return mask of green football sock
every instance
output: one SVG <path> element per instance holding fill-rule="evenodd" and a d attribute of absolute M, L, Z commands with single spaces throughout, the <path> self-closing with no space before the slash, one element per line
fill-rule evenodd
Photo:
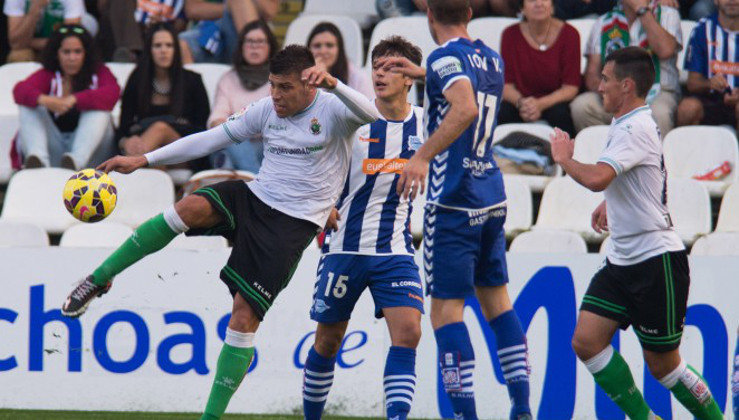
<path fill-rule="evenodd" d="M 593 374 L 596 382 L 623 411 L 631 420 L 647 420 L 650 418 L 651 410 L 644 399 L 641 393 L 636 386 L 628 365 L 618 351 L 613 351 L 612 356 L 604 368 Z"/>
<path fill-rule="evenodd" d="M 248 370 L 250 364 L 254 353 L 254 347 L 245 348 L 232 346 L 228 344 L 224 343 L 222 350 L 218 359 L 216 373 L 204 414 L 202 415 L 201 420 L 211 420 L 220 419 L 224 412 L 232 396 L 239 386 Z"/>
<path fill-rule="evenodd" d="M 723 419 L 723 415 L 714 399 L 704 378 L 691 366 L 687 365 L 680 375 L 676 383 L 669 389 L 680 403 L 697 418 L 701 420 L 718 420 Z"/>
<path fill-rule="evenodd" d="M 165 221 L 162 213 L 141 224 L 130 237 L 93 272 L 93 282 L 98 285 L 102 286 L 107 284 L 116 275 L 125 269 L 146 256 L 163 248 L 180 233 L 173 231 Z"/>

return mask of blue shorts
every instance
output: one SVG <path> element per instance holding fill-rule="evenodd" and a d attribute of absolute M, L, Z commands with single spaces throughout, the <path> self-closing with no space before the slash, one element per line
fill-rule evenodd
<path fill-rule="evenodd" d="M 404 255 L 378 255 L 330 254 L 322 257 L 319 263 L 316 283 L 310 315 L 313 320 L 323 323 L 332 323 L 348 321 L 355 305 L 365 288 L 369 287 L 375 304 L 375 317 L 382 318 L 382 309 L 392 307 L 413 307 L 423 313 L 423 292 L 418 268 L 412 256 Z"/>
<path fill-rule="evenodd" d="M 486 210 L 468 211 L 453 210 L 433 205 L 427 205 L 424 218 L 424 268 L 427 285 L 427 293 L 435 298 L 448 299 L 463 299 L 474 294 L 474 287 L 499 286 L 508 283 L 506 256 L 506 241 L 503 227 L 508 209 L 504 206 Z"/>

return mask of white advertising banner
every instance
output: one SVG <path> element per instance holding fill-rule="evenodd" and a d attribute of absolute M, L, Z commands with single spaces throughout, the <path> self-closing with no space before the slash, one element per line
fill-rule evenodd
<path fill-rule="evenodd" d="M 117 277 L 110 293 L 95 301 L 80 320 L 65 319 L 58 311 L 63 300 L 79 278 L 89 273 L 111 251 L 51 247 L 47 249 L 5 249 L 0 255 L 2 290 L 0 297 L 0 408 L 200 412 L 204 408 L 231 307 L 231 296 L 217 277 L 229 253 L 167 250 L 146 258 Z M 603 392 L 597 392 L 591 376 L 576 358 L 570 346 L 580 300 L 603 257 L 596 255 L 513 255 L 509 255 L 510 294 L 528 337 L 532 369 L 532 406 L 539 419 L 624 419 Z M 256 335 L 257 360 L 229 406 L 229 412 L 260 413 L 301 413 L 302 365 L 312 342 L 315 325 L 308 317 L 319 251 L 312 247 L 307 250 L 288 288 L 279 296 Z M 739 259 L 716 257 L 691 258 L 692 280 L 682 351 L 683 357 L 704 374 L 727 417 L 731 411 L 730 377 L 739 311 L 736 275 L 739 271 Z M 336 414 L 383 417 L 384 413 L 382 375 L 389 339 L 384 322 L 373 317 L 373 303 L 366 292 L 356 307 L 341 351 L 327 409 Z M 476 353 L 474 383 L 480 418 L 507 419 L 510 404 L 495 353 L 495 339 L 474 301 L 470 301 L 465 316 Z M 418 379 L 411 417 L 432 418 L 451 417 L 449 404 L 439 385 L 436 348 L 429 320 L 425 315 L 416 368 Z M 634 332 L 626 330 L 616 340 L 650 406 L 665 419 L 690 419 L 688 413 L 646 372 Z"/>

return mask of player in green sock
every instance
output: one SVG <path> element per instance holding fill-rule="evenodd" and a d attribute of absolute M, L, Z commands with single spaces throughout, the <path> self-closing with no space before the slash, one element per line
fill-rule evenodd
<path fill-rule="evenodd" d="M 215 377 L 206 408 L 200 420 L 216 420 L 222 416 L 233 394 L 237 390 L 251 363 L 254 353 L 254 333 L 243 333 L 227 328 L 225 342 L 218 359 Z"/>
<path fill-rule="evenodd" d="M 723 415 L 714 399 L 704 378 L 691 366 L 682 360 L 677 368 L 659 380 L 662 385 L 669 389 L 679 402 L 698 419 L 706 419 L 715 420 L 723 419 Z"/>

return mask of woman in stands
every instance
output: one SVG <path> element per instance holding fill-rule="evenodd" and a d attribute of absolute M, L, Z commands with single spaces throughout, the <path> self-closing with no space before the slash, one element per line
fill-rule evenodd
<path fill-rule="evenodd" d="M 553 0 L 521 0 L 522 21 L 507 28 L 502 35 L 501 54 L 505 64 L 505 85 L 503 93 L 503 100 L 498 118 L 499 123 L 546 121 L 549 125 L 558 127 L 574 136 L 574 128 L 570 112 L 569 104 L 577 95 L 581 83 L 580 64 L 580 39 L 577 30 L 569 24 L 553 17 L 554 9 Z"/>
<path fill-rule="evenodd" d="M 110 113 L 119 98 L 120 88 L 111 72 L 99 59 L 91 36 L 83 27 L 76 25 L 63 25 L 52 34 L 42 54 L 42 68 L 15 86 L 13 92 L 15 102 L 19 105 L 20 127 L 18 134 L 18 148 L 24 158 L 23 167 L 28 168 L 56 166 L 72 169 L 95 165 L 109 157 L 113 150 L 113 138 L 114 132 Z"/>
<path fill-rule="evenodd" d="M 334 24 L 327 22 L 322 22 L 315 26 L 309 35 L 307 44 L 313 55 L 316 60 L 321 62 L 329 69 L 329 73 L 340 80 L 347 85 L 360 92 L 369 98 L 374 98 L 374 90 L 370 78 L 362 70 L 355 67 L 347 58 L 345 51 L 343 38 L 338 28 Z"/>
<path fill-rule="evenodd" d="M 173 28 L 169 24 L 159 23 L 151 26 L 147 32 L 144 50 L 125 87 L 122 99 L 120 124 L 118 132 L 119 144 L 126 155 L 138 155 L 149 152 L 185 136 L 205 129 L 208 116 L 210 112 L 209 101 L 201 76 L 197 73 L 184 69 L 182 64 L 179 44 Z"/>
<path fill-rule="evenodd" d="M 233 57 L 233 68 L 222 76 L 218 83 L 212 112 L 208 121 L 209 129 L 226 121 L 228 117 L 247 107 L 252 103 L 269 95 L 270 87 L 268 82 L 269 68 L 269 61 L 279 49 L 277 40 L 267 24 L 263 21 L 259 20 L 245 25 L 239 35 L 237 48 Z M 213 155 L 212 160 L 214 166 L 220 168 L 226 168 L 250 171 L 254 173 L 258 172 L 263 155 L 261 139 L 254 139 L 230 147 Z"/>

